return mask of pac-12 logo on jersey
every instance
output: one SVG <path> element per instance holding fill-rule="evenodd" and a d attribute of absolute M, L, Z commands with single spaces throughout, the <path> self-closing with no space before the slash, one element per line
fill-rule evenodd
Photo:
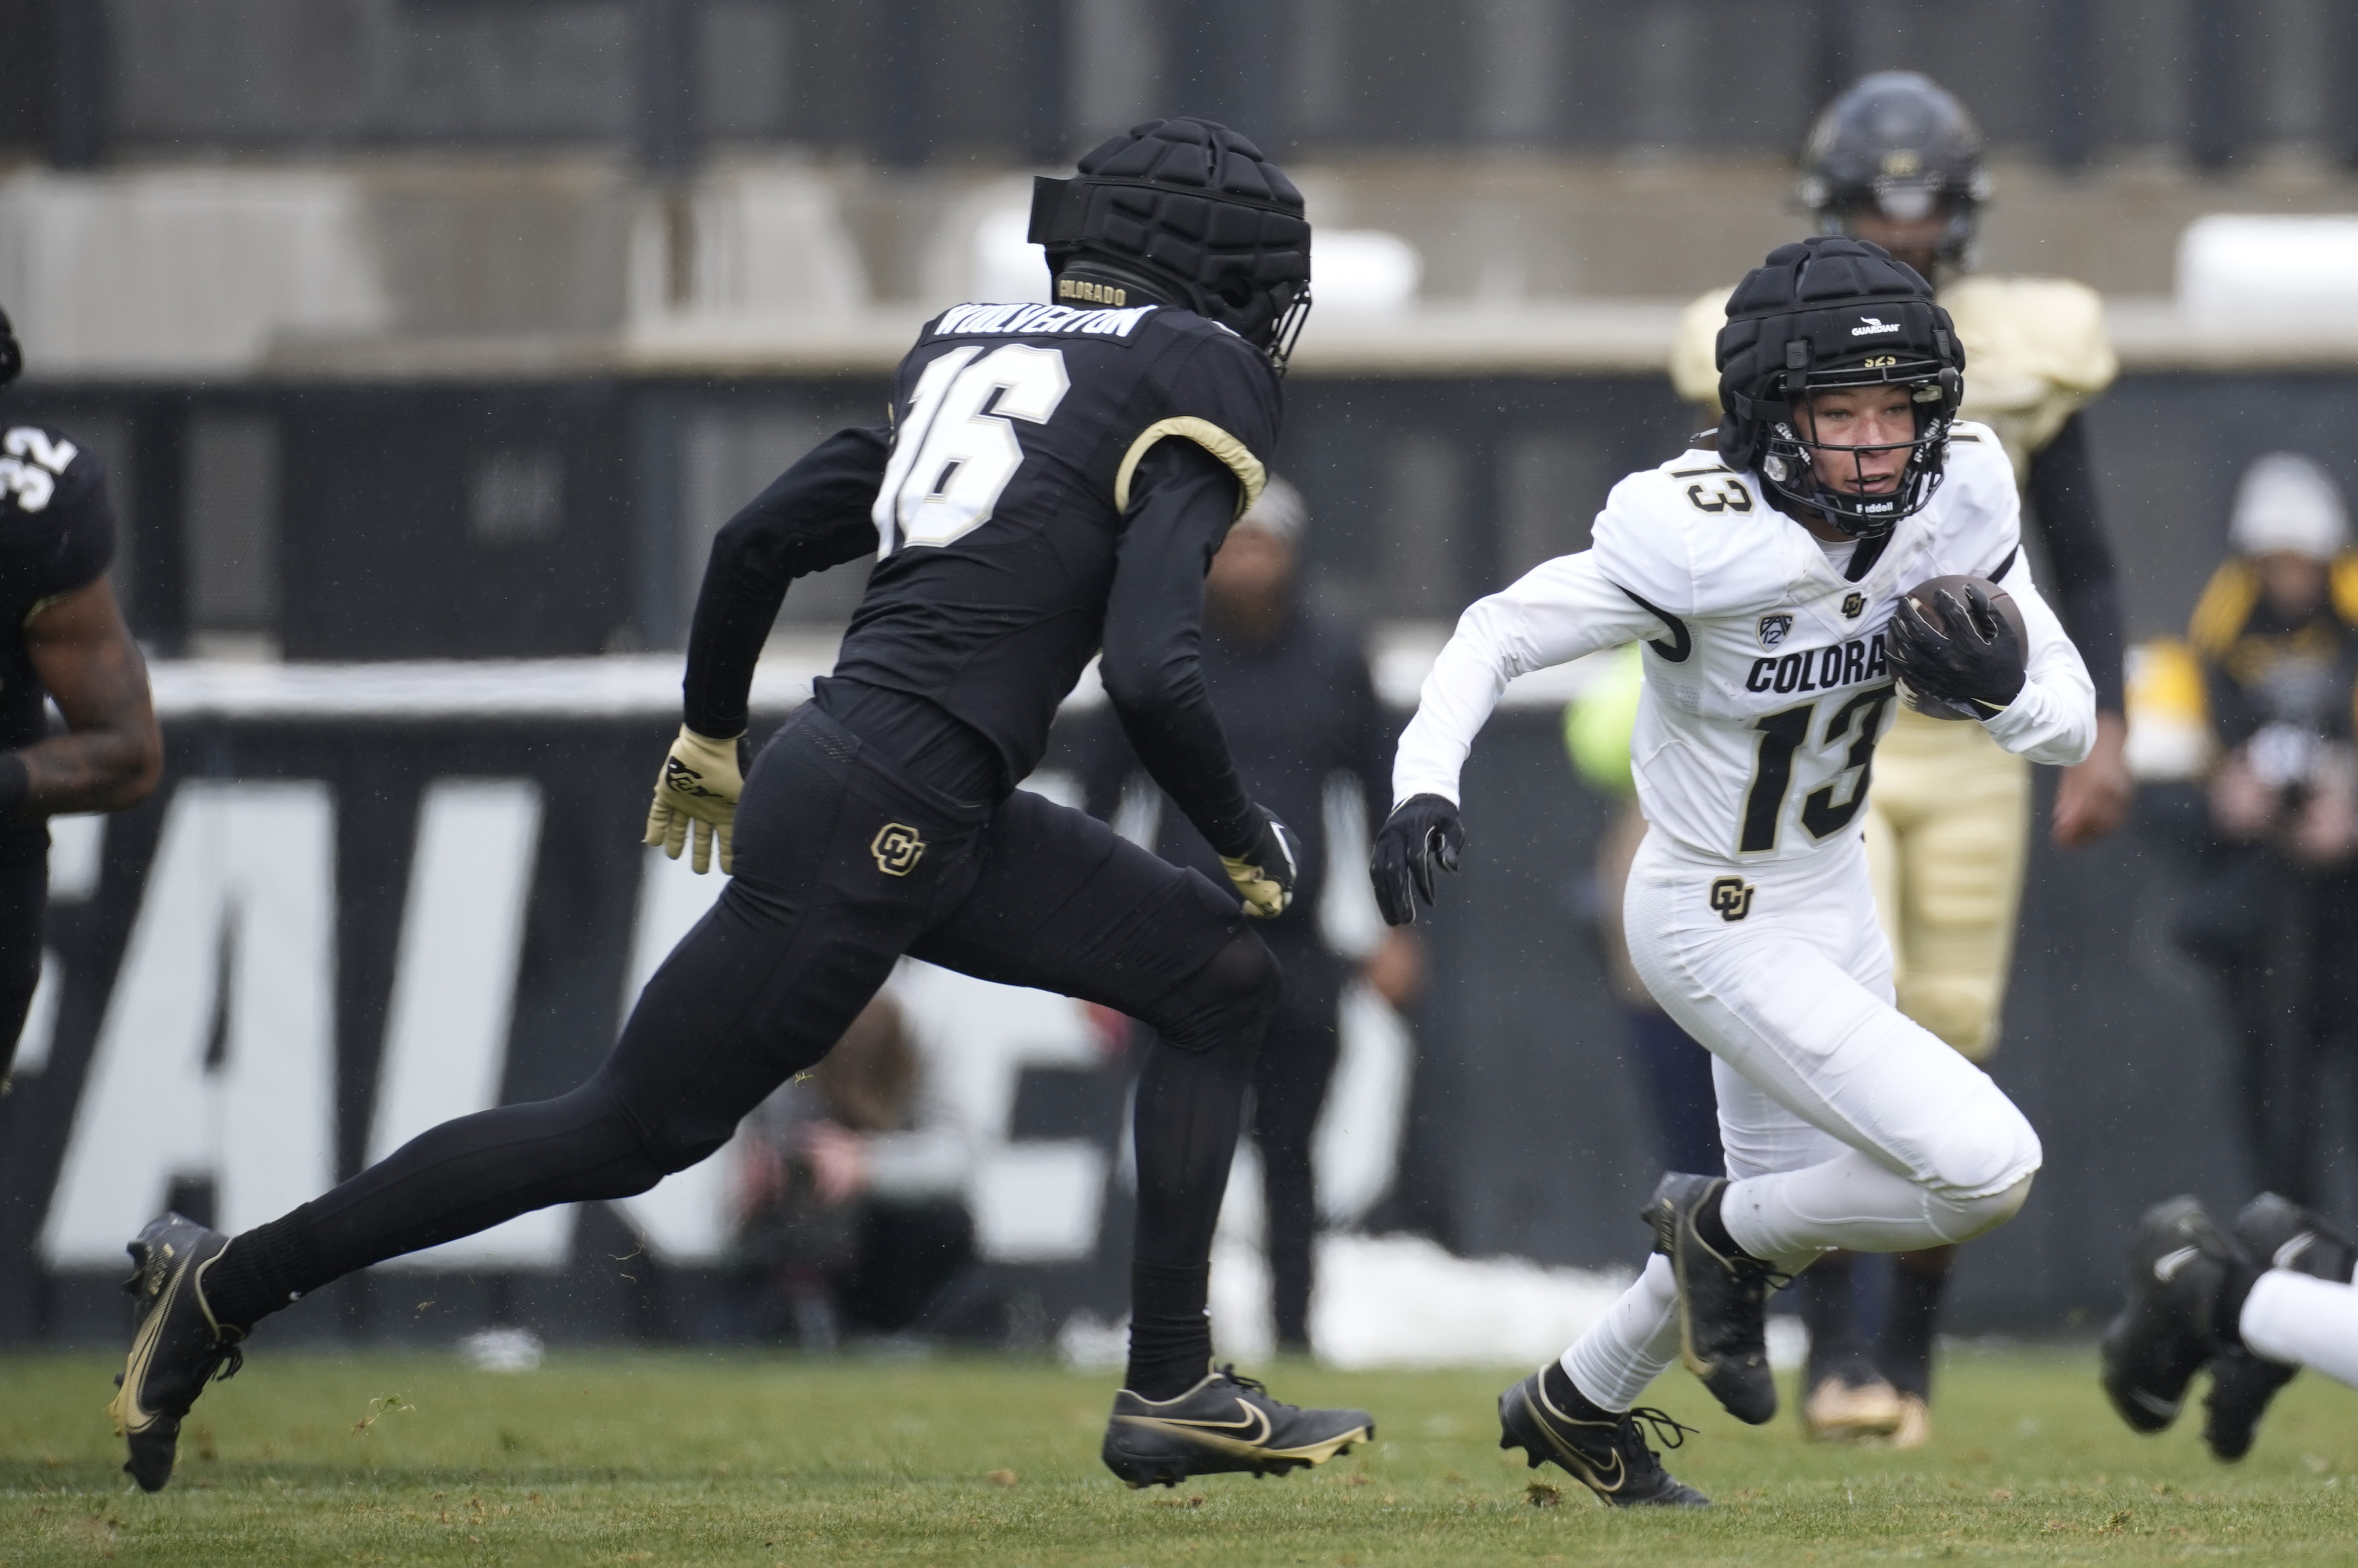
<path fill-rule="evenodd" d="M 1749 914 L 1757 889 L 1738 877 L 1719 877 L 1709 885 L 1709 907 L 1726 922 L 1733 923 L 1744 920 Z"/>
<path fill-rule="evenodd" d="M 1769 613 L 1760 617 L 1758 626 L 1758 635 L 1760 645 L 1768 649 L 1774 649 L 1781 645 L 1790 633 L 1794 621 L 1793 615 L 1787 613 Z"/>

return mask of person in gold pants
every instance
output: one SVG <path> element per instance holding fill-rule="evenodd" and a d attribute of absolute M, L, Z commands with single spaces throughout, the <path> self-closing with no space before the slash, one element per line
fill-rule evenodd
<path fill-rule="evenodd" d="M 2050 831 L 2064 849 L 2087 846 L 2119 827 L 2131 806 L 2117 595 L 2113 560 L 2097 515 L 2082 406 L 2108 385 L 2117 370 L 2094 292 L 2069 279 L 1982 276 L 1970 270 L 1977 215 L 1989 189 L 1980 131 L 1957 99 L 1920 73 L 1890 71 L 1866 77 L 1828 105 L 1812 133 L 1800 194 L 1822 230 L 1877 243 L 1936 284 L 1965 350 L 1963 416 L 1997 430 L 2041 534 L 2061 612 L 2096 686 L 2100 736 L 2091 758 L 2062 773 Z M 1902 1011 L 1976 1063 L 1996 1047 L 2030 830 L 2030 769 L 1973 725 L 1932 721 L 1903 708 L 1876 753 L 1866 831 L 1879 911 L 1893 949 L 1897 1001 Z M 1954 1249 L 1942 1248 L 1896 1256 L 1878 1342 L 1870 1346 L 1860 1326 L 1857 1280 L 1847 1254 L 1828 1254 L 1796 1286 L 1812 1338 L 1802 1416 L 1813 1436 L 1883 1436 L 1904 1447 L 1929 1442 L 1931 1346 Z M 1688 308 L 1673 353 L 1671 376 L 1682 396 L 1717 418 L 1714 348 L 1728 291 L 1713 290 Z"/>

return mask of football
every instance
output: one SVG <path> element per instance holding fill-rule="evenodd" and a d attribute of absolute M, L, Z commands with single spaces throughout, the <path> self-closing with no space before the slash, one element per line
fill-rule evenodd
<path fill-rule="evenodd" d="M 2014 630 L 2017 647 L 2028 649 L 2028 633 L 2019 608 L 2003 588 L 1988 579 L 1963 575 L 1949 575 L 1924 580 L 1902 596 L 1930 621 L 1952 635 L 1971 635 L 1971 628 L 1961 623 L 1968 603 L 1965 589 L 1968 585 L 1978 586 L 1989 598 L 1995 610 Z M 1981 717 L 1967 707 L 1914 690 L 1903 677 L 1897 684 L 1901 700 L 1911 709 L 1929 718 L 1945 720 L 1976 720 Z"/>

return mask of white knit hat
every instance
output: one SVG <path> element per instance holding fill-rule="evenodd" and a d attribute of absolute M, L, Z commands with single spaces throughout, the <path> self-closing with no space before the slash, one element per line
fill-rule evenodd
<path fill-rule="evenodd" d="M 2347 514 L 2340 487 L 2318 463 L 2304 456 L 2282 451 L 2263 456 L 2250 465 L 2239 483 L 2231 524 L 2231 544 L 2244 556 L 2285 552 L 2325 561 L 2339 554 L 2348 544 Z"/>
<path fill-rule="evenodd" d="M 1298 490 L 1283 478 L 1271 474 L 1254 505 L 1238 521 L 1237 527 L 1256 526 L 1282 544 L 1299 549 L 1307 522 L 1307 508 Z"/>

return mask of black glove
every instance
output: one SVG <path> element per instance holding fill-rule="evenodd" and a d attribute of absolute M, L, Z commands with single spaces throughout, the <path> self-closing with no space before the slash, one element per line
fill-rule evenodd
<path fill-rule="evenodd" d="M 1911 693 L 1961 708 L 1975 718 L 1986 718 L 2010 705 L 2025 685 L 2027 660 L 2022 635 L 1979 585 L 1967 583 L 1962 600 L 1955 591 L 1942 588 L 1935 596 L 1939 622 L 1926 615 L 1912 598 L 1903 597 L 1890 622 L 1888 656 L 1893 670 Z"/>
<path fill-rule="evenodd" d="M 1430 906 L 1435 902 L 1433 874 L 1433 863 L 1455 874 L 1465 840 L 1457 806 L 1442 796 L 1427 794 L 1415 795 L 1397 807 L 1375 836 L 1368 865 L 1379 906 L 1386 924 L 1397 926 L 1414 923 L 1417 894 Z"/>
<path fill-rule="evenodd" d="M 1252 849 L 1240 857 L 1221 856 L 1222 864 L 1244 904 L 1245 914 L 1255 918 L 1272 918 L 1283 913 L 1292 901 L 1300 862 L 1299 840 L 1291 829 L 1273 814 L 1258 806 L 1254 807 L 1262 818 L 1261 831 Z"/>

